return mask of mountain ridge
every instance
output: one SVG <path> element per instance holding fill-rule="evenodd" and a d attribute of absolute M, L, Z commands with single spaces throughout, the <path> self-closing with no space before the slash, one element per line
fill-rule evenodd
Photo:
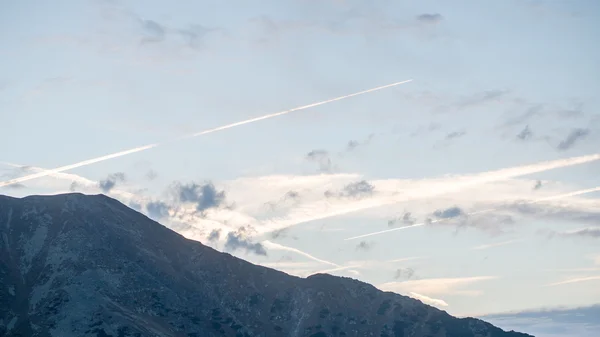
<path fill-rule="evenodd" d="M 444 311 L 426 305 L 416 299 L 390 292 L 383 292 L 371 285 L 355 279 L 318 274 L 305 278 L 295 277 L 276 270 L 256 265 L 186 238 L 116 200 L 101 194 L 91 195 L 70 193 L 51 196 L 31 196 L 16 198 L 0 195 L 0 284 L 6 285 L 0 288 L 0 335 L 17 336 L 300 336 L 323 337 L 327 336 L 462 337 L 524 337 L 528 334 L 506 332 L 476 318 L 454 318 Z"/>

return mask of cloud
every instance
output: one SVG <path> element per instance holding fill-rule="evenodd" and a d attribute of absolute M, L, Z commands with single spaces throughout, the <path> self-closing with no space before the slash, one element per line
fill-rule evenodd
<path fill-rule="evenodd" d="M 326 173 L 332 172 L 333 168 L 332 161 L 329 154 L 326 150 L 319 149 L 317 150 L 313 150 L 306 154 L 306 159 L 310 161 L 318 164 L 318 170 L 321 172 L 328 172 Z"/>
<path fill-rule="evenodd" d="M 224 191 L 217 191 L 213 183 L 211 182 L 207 182 L 201 185 L 191 182 L 193 183 L 185 184 L 175 183 L 173 187 L 172 187 L 179 201 L 183 203 L 192 203 L 196 204 L 196 210 L 199 212 L 203 212 L 208 209 L 220 207 L 225 201 L 226 196 Z"/>
<path fill-rule="evenodd" d="M 465 212 L 460 208 L 455 206 L 450 208 L 442 210 L 437 210 L 432 214 L 436 217 L 442 219 L 447 219 L 459 217 L 465 215 Z"/>
<path fill-rule="evenodd" d="M 158 176 L 157 172 L 153 170 L 149 170 L 146 174 L 145 176 L 147 180 L 151 181 L 155 180 Z"/>
<path fill-rule="evenodd" d="M 110 174 L 107 178 L 98 182 L 98 186 L 104 193 L 108 193 L 111 190 L 116 186 L 117 182 L 124 182 L 126 179 L 125 174 L 121 172 L 117 172 L 117 173 Z"/>
<path fill-rule="evenodd" d="M 401 217 L 389 220 L 388 222 L 388 226 L 391 227 L 395 226 L 399 222 L 405 225 L 412 225 L 416 223 L 416 219 L 412 216 L 411 212 L 405 212 Z"/>
<path fill-rule="evenodd" d="M 584 139 L 585 138 L 589 135 L 590 131 L 589 129 L 577 128 L 571 131 L 564 140 L 563 140 L 557 145 L 557 149 L 563 151 L 567 150 L 571 148 L 576 145 L 579 141 Z"/>
<path fill-rule="evenodd" d="M 467 134 L 466 133 L 465 131 L 454 131 L 456 132 L 452 132 L 446 135 L 445 139 L 448 140 L 459 138 Z"/>
<path fill-rule="evenodd" d="M 129 207 L 137 211 L 140 211 L 142 209 L 142 205 L 141 204 L 134 201 L 132 201 L 129 203 Z"/>
<path fill-rule="evenodd" d="M 481 292 L 473 289 L 471 284 L 496 279 L 498 278 L 494 276 L 479 276 L 475 277 L 451 278 L 439 278 L 416 280 L 412 280 L 397 282 L 390 282 L 379 285 L 378 288 L 384 291 L 392 291 L 400 294 L 404 294 L 412 292 L 431 295 L 431 296 L 442 295 L 459 295 L 476 296 L 481 294 Z M 466 286 L 469 286 L 467 290 L 461 289 Z"/>
<path fill-rule="evenodd" d="M 443 20 L 443 16 L 441 14 L 437 13 L 424 13 L 417 16 L 416 19 L 421 22 L 428 23 L 438 23 L 442 21 Z"/>
<path fill-rule="evenodd" d="M 396 270 L 394 277 L 394 279 L 398 280 L 398 279 L 402 278 L 408 280 L 409 280 L 414 276 L 415 272 L 412 268 L 400 268 Z"/>
<path fill-rule="evenodd" d="M 267 253 L 264 247 L 261 243 L 254 243 L 250 242 L 248 238 L 244 237 L 244 230 L 240 230 L 237 232 L 229 232 L 226 238 L 225 247 L 226 250 L 233 251 L 240 249 L 246 250 L 247 252 L 251 252 L 258 255 L 266 256 Z"/>
<path fill-rule="evenodd" d="M 348 197 L 353 198 L 361 198 L 369 196 L 373 194 L 375 187 L 369 183 L 365 179 L 360 181 L 351 183 L 345 186 L 344 187 L 340 194 L 340 196 Z"/>
<path fill-rule="evenodd" d="M 210 242 L 216 241 L 220 239 L 221 231 L 221 229 L 215 229 L 211 231 L 207 238 Z"/>
<path fill-rule="evenodd" d="M 317 262 L 333 266 L 337 268 L 338 267 L 343 267 L 333 262 L 332 262 L 317 258 L 312 255 L 295 248 L 286 246 L 279 244 L 274 243 L 267 240 L 261 242 L 267 249 L 272 250 L 279 250 L 293 252 L 297 254 L 301 255 L 310 259 Z"/>
<path fill-rule="evenodd" d="M 479 318 L 501 327 L 506 330 L 525 331 L 536 336 L 553 337 L 575 336 L 580 337 L 597 337 L 600 330 L 600 322 L 597 317 L 600 317 L 600 304 L 595 305 L 575 308 L 546 308 L 517 312 L 503 313 L 480 316 Z"/>
<path fill-rule="evenodd" d="M 205 37 L 211 32 L 216 31 L 215 29 L 208 28 L 204 26 L 195 24 L 185 29 L 181 29 L 177 32 L 185 39 L 189 46 L 196 49 L 203 47 L 202 42 Z"/>
<path fill-rule="evenodd" d="M 462 99 L 455 105 L 460 108 L 465 108 L 478 106 L 492 102 L 496 102 L 510 93 L 506 90 L 487 90 L 489 91 L 484 91 Z"/>
<path fill-rule="evenodd" d="M 169 214 L 170 206 L 165 203 L 161 201 L 152 201 L 146 204 L 146 209 L 148 213 L 148 214 L 151 218 L 159 220 L 169 216 Z"/>
<path fill-rule="evenodd" d="M 361 241 L 356 247 L 356 250 L 360 250 L 367 251 L 371 249 L 373 245 L 365 241 Z"/>
<path fill-rule="evenodd" d="M 330 99 L 286 110 L 240 121 L 190 134 L 179 137 L 175 140 L 180 140 L 192 138 L 244 125 L 268 119 L 285 115 L 294 112 L 320 106 L 329 103 L 373 92 L 411 82 L 413 80 L 406 80 L 377 87 Z M 35 179 L 66 171 L 104 161 L 155 148 L 162 144 L 155 143 L 94 158 L 81 161 L 80 162 L 44 171 L 10 180 L 0 182 L 0 187 Z"/>
<path fill-rule="evenodd" d="M 443 300 L 439 299 L 436 299 L 423 295 L 414 292 L 410 292 L 407 294 L 411 297 L 421 301 L 423 303 L 438 307 L 447 307 L 448 303 Z"/>
<path fill-rule="evenodd" d="M 532 138 L 533 134 L 529 127 L 529 125 L 527 125 L 516 137 L 520 140 L 524 141 Z"/>
<path fill-rule="evenodd" d="M 166 35 L 166 30 L 164 26 L 155 21 L 151 20 L 140 20 L 140 23 L 144 36 L 141 41 L 142 44 L 148 43 L 159 42 L 164 40 Z"/>
<path fill-rule="evenodd" d="M 562 232 L 556 232 L 552 231 L 548 233 L 550 237 L 557 236 L 568 238 L 569 237 L 577 237 L 596 238 L 600 238 L 600 227 L 589 227 L 587 228 L 583 228 L 570 231 Z"/>
<path fill-rule="evenodd" d="M 546 286 L 551 287 L 576 283 L 600 280 L 600 275 L 596 276 L 594 276 L 582 277 L 572 278 L 562 281 L 551 283 L 546 285 Z"/>

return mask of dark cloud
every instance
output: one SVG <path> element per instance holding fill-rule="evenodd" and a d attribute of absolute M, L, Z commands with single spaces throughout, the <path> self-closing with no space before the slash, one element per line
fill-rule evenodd
<path fill-rule="evenodd" d="M 293 199 L 295 200 L 299 198 L 300 196 L 298 192 L 291 190 L 292 191 L 288 191 L 284 197 L 284 199 Z"/>
<path fill-rule="evenodd" d="M 184 185 L 177 183 L 173 187 L 179 201 L 185 203 L 195 203 L 197 211 L 202 212 L 209 209 L 218 207 L 225 203 L 226 196 L 224 191 L 217 191 L 214 185 L 210 182 L 200 185 L 192 182 Z"/>
<path fill-rule="evenodd" d="M 259 243 L 254 243 L 250 242 L 247 238 L 244 238 L 244 229 L 235 233 L 233 232 L 228 233 L 226 240 L 225 247 L 226 250 L 233 251 L 241 249 L 254 253 L 258 255 L 266 256 L 267 253 L 263 245 Z"/>
<path fill-rule="evenodd" d="M 364 180 L 352 183 L 345 186 L 340 194 L 340 196 L 356 198 L 360 198 L 370 196 L 374 193 L 374 186 Z"/>
<path fill-rule="evenodd" d="M 146 209 L 148 213 L 149 216 L 154 219 L 161 219 L 168 216 L 170 207 L 165 203 L 161 201 L 151 201 L 153 202 L 149 202 L 146 206 Z"/>
<path fill-rule="evenodd" d="M 539 180 L 537 180 L 533 188 L 535 190 L 537 190 L 541 188 L 542 186 L 542 182 Z"/>
<path fill-rule="evenodd" d="M 306 155 L 306 159 L 319 165 L 319 171 L 324 172 L 332 172 L 333 166 L 330 156 L 328 152 L 324 150 L 312 150 Z"/>
<path fill-rule="evenodd" d="M 146 43 L 159 42 L 164 40 L 166 34 L 166 30 L 164 26 L 155 21 L 151 20 L 141 20 L 141 25 L 145 36 L 142 39 L 142 43 Z"/>
<path fill-rule="evenodd" d="M 414 277 L 415 271 L 411 268 L 399 268 L 401 269 L 397 269 L 394 276 L 394 279 L 404 279 L 408 280 Z"/>
<path fill-rule="evenodd" d="M 26 185 L 19 183 L 15 183 L 13 184 L 7 185 L 4 187 L 11 189 L 21 189 L 26 188 Z"/>
<path fill-rule="evenodd" d="M 532 138 L 533 134 L 528 125 L 516 136 L 519 139 L 524 141 Z"/>
<path fill-rule="evenodd" d="M 436 217 L 442 219 L 447 219 L 459 217 L 465 215 L 465 212 L 460 208 L 455 206 L 444 210 L 437 210 L 432 214 Z"/>
<path fill-rule="evenodd" d="M 365 241 L 361 241 L 356 247 L 356 250 L 362 250 L 366 251 L 371 249 L 373 245 L 374 244 L 369 243 Z"/>
<path fill-rule="evenodd" d="M 214 229 L 209 233 L 208 238 L 209 241 L 212 242 L 219 240 L 221 233 L 221 229 Z"/>
<path fill-rule="evenodd" d="M 443 20 L 443 16 L 441 14 L 437 13 L 425 13 L 417 16 L 416 19 L 421 22 L 428 23 L 438 23 L 442 21 Z"/>
<path fill-rule="evenodd" d="M 125 174 L 121 172 L 117 172 L 117 173 L 110 174 L 106 179 L 99 181 L 98 186 L 104 193 L 108 193 L 111 189 L 115 187 L 118 182 L 124 182 L 126 179 Z"/>
<path fill-rule="evenodd" d="M 557 149 L 563 151 L 567 150 L 571 148 L 579 141 L 583 139 L 589 135 L 590 131 L 589 129 L 577 128 L 571 131 L 564 140 L 563 140 L 558 144 Z"/>
<path fill-rule="evenodd" d="M 462 137 L 462 136 L 466 135 L 466 132 L 464 131 L 454 131 L 456 132 L 452 132 L 446 135 L 446 140 L 449 140 Z"/>

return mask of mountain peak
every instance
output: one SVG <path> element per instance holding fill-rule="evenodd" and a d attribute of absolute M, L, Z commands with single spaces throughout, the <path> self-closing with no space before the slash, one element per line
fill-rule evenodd
<path fill-rule="evenodd" d="M 185 238 L 115 200 L 102 195 L 88 195 L 70 193 L 53 196 L 31 196 L 23 198 L 0 197 L 0 335 L 11 336 L 310 336 L 387 336 L 522 337 L 526 334 L 506 332 L 482 321 L 470 318 L 458 319 L 409 297 L 380 291 L 371 285 L 353 279 L 317 274 L 304 279 L 252 264 Z"/>

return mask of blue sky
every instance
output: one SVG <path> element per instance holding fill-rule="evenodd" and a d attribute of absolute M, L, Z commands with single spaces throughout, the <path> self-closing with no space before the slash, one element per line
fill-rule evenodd
<path fill-rule="evenodd" d="M 567 196 L 563 194 L 600 186 L 598 157 L 600 140 L 600 49 L 595 41 L 600 31 L 600 3 L 593 1 L 386 1 L 302 0 L 249 2 L 185 1 L 107 1 L 23 1 L 2 3 L 0 46 L 0 157 L 2 181 L 157 142 L 159 147 L 0 188 L 0 193 L 17 196 L 66 192 L 105 193 L 139 209 L 185 235 L 248 260 L 301 276 L 320 271 L 358 278 L 386 290 L 409 294 L 457 315 L 480 315 L 562 307 L 584 308 L 600 303 L 599 191 Z M 414 82 L 202 136 L 171 142 L 180 136 L 408 79 Z M 352 240 L 355 236 L 417 224 L 413 227 Z M 567 159 L 578 157 L 581 163 L 570 165 Z M 546 325 L 540 336 L 553 334 Z M 532 172 L 522 166 L 538 164 Z"/>

